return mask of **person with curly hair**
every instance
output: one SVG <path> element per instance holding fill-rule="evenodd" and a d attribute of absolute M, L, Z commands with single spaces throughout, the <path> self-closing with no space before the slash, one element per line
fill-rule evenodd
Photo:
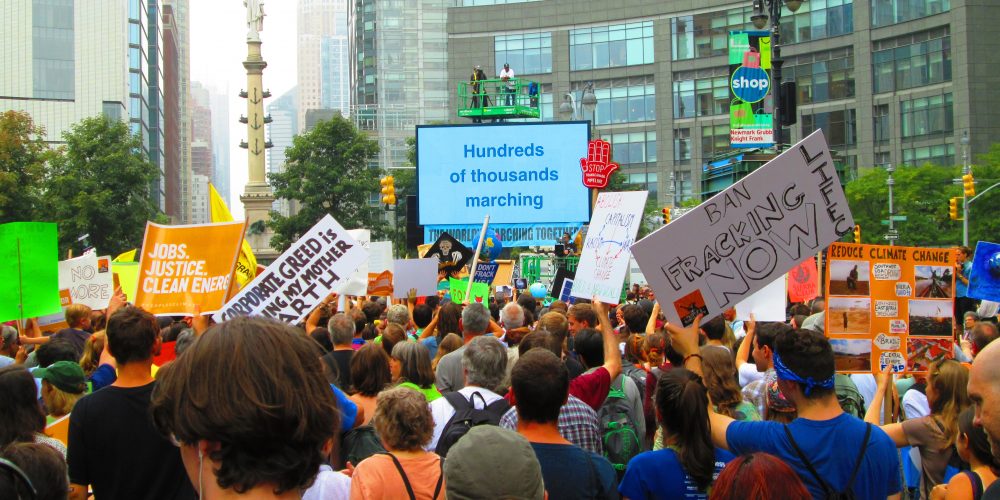
<path fill-rule="evenodd" d="M 712 402 L 715 406 L 717 412 L 739 421 L 760 421 L 761 417 L 754 404 L 749 401 L 743 399 L 737 377 L 737 371 L 730 351 L 719 347 L 705 345 L 700 350 L 703 361 L 702 367 L 704 375 L 704 382 L 708 390 Z"/>

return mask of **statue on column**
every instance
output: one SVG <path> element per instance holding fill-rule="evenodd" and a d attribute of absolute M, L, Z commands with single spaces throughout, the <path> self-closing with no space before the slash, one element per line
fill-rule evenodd
<path fill-rule="evenodd" d="M 244 5 L 247 9 L 246 21 L 248 25 L 248 39 L 253 40 L 259 40 L 258 33 L 263 30 L 263 21 L 265 14 L 263 10 L 263 2 L 260 0 L 243 0 Z"/>

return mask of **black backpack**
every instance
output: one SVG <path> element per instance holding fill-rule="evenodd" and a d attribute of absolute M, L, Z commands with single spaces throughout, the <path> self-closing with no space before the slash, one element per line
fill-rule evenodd
<path fill-rule="evenodd" d="M 844 490 L 839 492 L 834 490 L 832 486 L 823 479 L 817 472 L 811 463 L 806 457 L 794 439 L 787 425 L 784 426 L 784 430 L 787 437 L 797 455 L 806 467 L 813 478 L 820 485 L 824 492 L 824 498 L 828 500 L 855 500 L 857 497 L 853 490 L 854 483 L 865 454 L 872 430 L 872 424 L 866 422 L 866 429 L 863 441 L 858 454 L 855 465 L 847 484 Z"/>
<path fill-rule="evenodd" d="M 349 462 L 356 466 L 362 461 L 373 455 L 387 453 L 380 439 L 373 426 L 371 424 L 355 428 L 344 434 L 341 447 L 341 454 L 342 464 Z"/>
<path fill-rule="evenodd" d="M 485 400 L 479 392 L 474 392 L 467 401 L 461 393 L 451 392 L 443 395 L 455 410 L 455 414 L 444 427 L 435 450 L 438 455 L 445 457 L 452 446 L 473 427 L 480 425 L 492 425 L 497 426 L 503 416 L 510 408 L 510 404 L 502 398 L 486 406 Z M 477 409 L 473 401 L 477 396 L 481 402 L 483 407 Z"/>

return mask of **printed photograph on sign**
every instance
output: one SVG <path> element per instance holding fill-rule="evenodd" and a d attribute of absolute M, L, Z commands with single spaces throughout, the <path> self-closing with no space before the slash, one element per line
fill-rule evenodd
<path fill-rule="evenodd" d="M 871 372 L 871 364 L 872 342 L 867 339 L 830 339 L 830 343 L 833 351 L 835 362 L 835 369 L 839 372 Z"/>
<path fill-rule="evenodd" d="M 916 291 L 915 296 L 923 298 L 950 298 L 954 297 L 954 291 L 951 287 L 953 281 L 952 268 L 944 266 L 931 266 L 919 265 L 914 268 L 915 285 Z"/>
<path fill-rule="evenodd" d="M 910 299 L 908 311 L 909 319 L 909 335 L 940 337 L 950 337 L 953 333 L 953 302 L 945 300 L 932 300 Z"/>
<path fill-rule="evenodd" d="M 828 293 L 831 295 L 853 295 L 868 296 L 870 293 L 869 280 L 869 261 L 860 261 L 844 260 L 831 262 L 830 267 L 830 287 Z"/>
<path fill-rule="evenodd" d="M 866 334 L 870 332 L 871 316 L 871 302 L 869 298 L 830 297 L 828 309 L 830 328 L 830 333 L 859 334 Z"/>
<path fill-rule="evenodd" d="M 695 290 L 673 303 L 674 307 L 684 326 L 690 326 L 699 314 L 708 315 L 708 310 L 700 290 Z"/>
<path fill-rule="evenodd" d="M 907 371 L 914 372 L 925 372 L 929 371 L 930 365 L 942 359 L 952 358 L 953 352 L 953 341 L 949 339 L 910 339 L 907 343 Z"/>

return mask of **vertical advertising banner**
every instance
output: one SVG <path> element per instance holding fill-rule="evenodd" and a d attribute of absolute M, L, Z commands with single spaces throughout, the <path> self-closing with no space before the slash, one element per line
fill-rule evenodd
<path fill-rule="evenodd" d="M 826 333 L 833 347 L 837 372 L 878 373 L 887 365 L 895 372 L 926 373 L 931 363 L 940 359 L 952 357 L 954 324 L 955 250 L 950 248 L 926 248 L 835 243 L 829 249 L 827 263 Z"/>
<path fill-rule="evenodd" d="M 771 54 L 770 33 L 766 31 L 731 31 L 728 37 L 730 78 L 730 140 L 732 148 L 753 148 L 774 146 L 772 104 L 766 99 L 769 95 L 776 96 L 771 91 Z"/>

